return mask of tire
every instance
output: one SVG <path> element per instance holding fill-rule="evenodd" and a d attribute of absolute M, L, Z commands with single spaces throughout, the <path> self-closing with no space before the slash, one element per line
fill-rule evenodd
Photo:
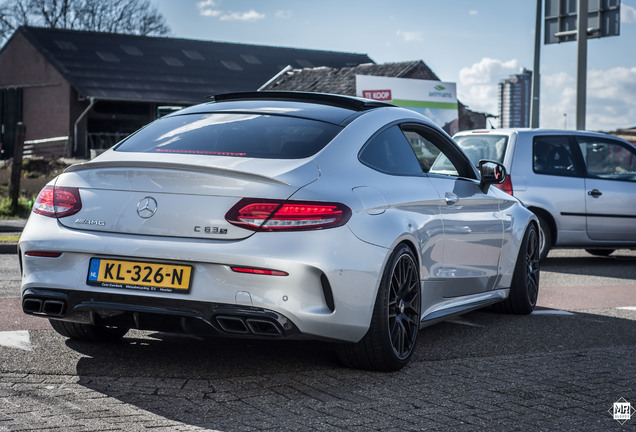
<path fill-rule="evenodd" d="M 404 244 L 400 244 L 392 254 L 384 271 L 375 303 L 370 327 L 367 333 L 358 343 L 346 344 L 338 344 L 337 353 L 340 360 L 347 367 L 379 371 L 397 371 L 404 367 L 409 361 L 415 349 L 421 316 L 421 288 L 417 261 L 410 248 Z"/>
<path fill-rule="evenodd" d="M 75 340 L 98 342 L 111 342 L 119 340 L 130 330 L 126 328 L 110 327 L 86 324 L 49 319 L 49 321 L 54 330 L 61 335 L 69 338 Z"/>
<path fill-rule="evenodd" d="M 509 297 L 505 300 L 492 306 L 495 312 L 517 314 L 530 314 L 534 309 L 536 305 L 539 291 L 540 267 L 539 234 L 534 224 L 531 224 L 527 229 L 523 238 L 515 266 Z"/>
<path fill-rule="evenodd" d="M 584 249 L 590 254 L 596 256 L 606 257 L 612 254 L 615 250 L 616 249 Z"/>
<path fill-rule="evenodd" d="M 551 228 L 547 221 L 544 217 L 537 214 L 537 217 L 539 221 L 539 243 L 540 259 L 541 261 L 545 260 L 554 243 L 554 236 Z"/>

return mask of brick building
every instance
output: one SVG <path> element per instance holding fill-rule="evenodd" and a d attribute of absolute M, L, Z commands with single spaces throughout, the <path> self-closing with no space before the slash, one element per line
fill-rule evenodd
<path fill-rule="evenodd" d="M 27 140 L 35 143 L 32 151 L 44 153 L 54 157 L 65 156 L 88 157 L 92 151 L 110 147 L 120 139 L 155 119 L 162 107 L 183 106 L 204 102 L 211 95 L 228 92 L 256 90 L 287 66 L 306 68 L 321 66 L 342 67 L 373 62 L 367 55 L 361 54 L 191 40 L 37 28 L 20 27 L 0 51 L 0 118 L 3 126 L 0 140 L 5 150 L 4 158 L 12 154 L 14 139 L 14 124 L 22 120 L 27 126 Z"/>

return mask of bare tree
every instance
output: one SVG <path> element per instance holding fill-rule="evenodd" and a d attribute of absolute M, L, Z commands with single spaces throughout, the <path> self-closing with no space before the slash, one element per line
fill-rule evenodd
<path fill-rule="evenodd" d="M 163 17 L 149 0 L 5 0 L 0 3 L 0 38 L 5 41 L 20 25 L 80 30 L 143 35 L 167 35 L 170 31 Z"/>

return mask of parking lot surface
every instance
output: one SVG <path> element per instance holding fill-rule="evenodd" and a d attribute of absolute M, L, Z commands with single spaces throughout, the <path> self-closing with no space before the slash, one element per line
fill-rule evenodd
<path fill-rule="evenodd" d="M 342 368 L 336 361 L 332 344 L 306 341 L 262 341 L 188 337 L 153 332 L 131 331 L 121 343 L 102 345 L 69 341 L 50 330 L 47 320 L 25 316 L 20 312 L 18 267 L 16 255 L 0 255 L 0 431 L 186 430 L 247 431 L 479 431 L 483 430 L 502 431 L 611 431 L 636 430 L 636 415 L 626 420 L 613 419 L 613 403 L 623 400 L 636 404 L 636 251 L 619 251 L 609 258 L 592 257 L 583 251 L 555 250 L 543 264 L 539 308 L 529 316 L 501 315 L 481 310 L 422 330 L 413 360 L 398 373 L 375 373 Z"/>

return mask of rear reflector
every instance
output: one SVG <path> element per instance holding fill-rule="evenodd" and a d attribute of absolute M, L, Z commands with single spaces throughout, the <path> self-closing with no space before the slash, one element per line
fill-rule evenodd
<path fill-rule="evenodd" d="M 59 252 L 34 251 L 29 251 L 24 254 L 28 256 L 39 257 L 56 258 L 59 257 L 63 254 Z"/>
<path fill-rule="evenodd" d="M 60 218 L 72 215 L 78 213 L 81 209 L 82 205 L 78 188 L 70 187 L 61 187 L 48 185 L 43 188 L 36 199 L 32 211 L 35 213 L 49 217 Z"/>
<path fill-rule="evenodd" d="M 289 274 L 285 272 L 276 270 L 257 268 L 229 266 L 235 272 L 241 273 L 256 274 L 262 275 L 281 276 L 288 276 Z"/>
<path fill-rule="evenodd" d="M 331 228 L 344 225 L 349 219 L 352 211 L 346 206 L 339 203 L 304 201 L 292 201 L 243 198 L 226 215 L 226 220 L 233 225 L 252 230 L 273 231 L 312 230 Z"/>

